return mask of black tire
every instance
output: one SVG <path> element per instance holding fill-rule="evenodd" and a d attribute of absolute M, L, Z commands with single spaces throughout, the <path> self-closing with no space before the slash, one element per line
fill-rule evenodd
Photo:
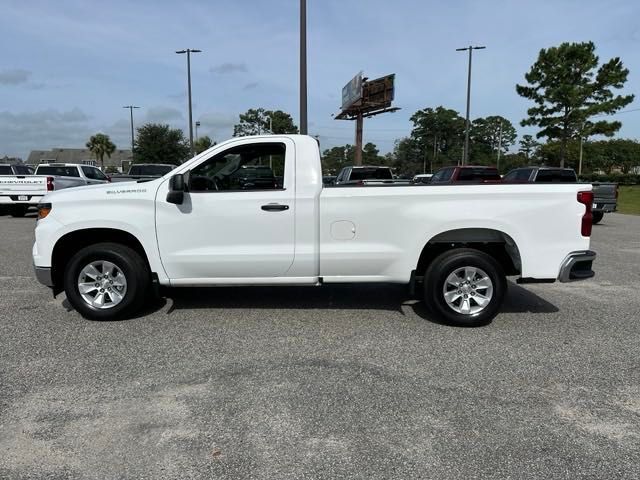
<path fill-rule="evenodd" d="M 592 212 L 592 224 L 597 224 L 603 219 L 604 213 L 604 212 L 599 211 L 597 212 Z"/>
<path fill-rule="evenodd" d="M 64 289 L 68 300 L 71 304 L 83 317 L 93 320 L 113 320 L 128 317 L 140 309 L 144 303 L 148 293 L 151 279 L 149 270 L 143 258 L 134 250 L 124 245 L 113 243 L 100 243 L 85 247 L 76 253 L 67 264 L 64 275 Z M 99 309 L 89 304 L 82 298 L 77 285 L 79 276 L 83 268 L 90 263 L 102 260 L 111 262 L 121 270 L 126 280 L 127 286 L 123 299 L 118 304 L 106 309 Z"/>
<path fill-rule="evenodd" d="M 27 211 L 27 207 L 23 205 L 12 205 L 10 209 L 10 215 L 13 217 L 19 218 L 20 217 L 24 217 Z"/>
<path fill-rule="evenodd" d="M 424 300 L 434 314 L 447 323 L 455 326 L 474 327 L 486 325 L 497 315 L 504 299 L 507 287 L 506 277 L 500 264 L 492 257 L 483 252 L 469 248 L 459 248 L 442 253 L 429 265 L 424 278 Z M 484 271 L 491 281 L 493 292 L 488 304 L 479 312 L 471 314 L 460 313 L 454 310 L 446 301 L 443 291 L 446 281 L 450 274 L 463 267 L 471 267 L 478 268 Z M 476 302 L 472 296 L 468 303 Z M 483 295 L 488 290 L 482 290 Z"/>

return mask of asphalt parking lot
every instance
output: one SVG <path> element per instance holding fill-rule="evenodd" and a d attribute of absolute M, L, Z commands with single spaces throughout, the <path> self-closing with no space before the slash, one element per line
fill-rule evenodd
<path fill-rule="evenodd" d="M 63 294 L 56 299 L 33 278 L 30 254 L 35 218 L 0 218 L 0 478 L 193 478 L 326 479 L 493 478 L 640 478 L 640 217 L 610 214 L 594 230 L 592 248 L 597 251 L 596 278 L 585 282 L 520 287 L 512 283 L 504 310 L 491 325 L 477 329 L 454 328 L 431 321 L 421 304 L 408 297 L 406 289 L 397 286 L 213 289 L 179 290 L 138 318 L 118 322 L 91 322 L 69 310 Z"/>

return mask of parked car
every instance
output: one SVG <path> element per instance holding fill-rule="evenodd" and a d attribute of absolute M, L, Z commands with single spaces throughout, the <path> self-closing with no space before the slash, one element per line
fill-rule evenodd
<path fill-rule="evenodd" d="M 100 184 L 110 182 L 110 178 L 106 175 L 98 168 L 94 166 L 88 165 L 57 163 L 43 163 L 36 166 L 35 175 L 40 175 L 53 176 L 60 188 L 65 188 L 74 186 Z"/>
<path fill-rule="evenodd" d="M 496 167 L 487 166 L 451 166 L 444 167 L 437 171 L 433 176 L 430 183 L 435 184 L 453 184 L 476 183 L 500 183 L 501 177 Z"/>
<path fill-rule="evenodd" d="M 327 175 L 323 176 L 323 184 L 324 186 L 328 186 L 335 185 L 337 176 L 330 175 Z"/>
<path fill-rule="evenodd" d="M 35 207 L 47 192 L 86 185 L 93 184 L 108 183 L 108 178 L 96 167 L 74 164 L 39 164 L 34 174 L 19 174 L 0 176 L 0 204 L 8 208 L 11 215 L 15 217 L 23 217 L 30 207 Z"/>
<path fill-rule="evenodd" d="M 570 168 L 564 168 L 537 166 L 529 166 L 514 169 L 507 173 L 503 178 L 503 182 L 508 183 L 578 183 L 578 178 L 575 171 Z M 618 186 L 616 183 L 608 182 L 590 182 L 593 186 L 594 199 L 592 207 L 593 217 L 593 223 L 597 224 L 603 219 L 604 213 L 617 211 Z"/>
<path fill-rule="evenodd" d="M 371 185 L 389 183 L 394 183 L 394 179 L 393 174 L 390 168 L 385 166 L 349 166 L 342 168 L 336 178 L 335 185 Z"/>
<path fill-rule="evenodd" d="M 417 184 L 430 184 L 433 176 L 434 175 L 430 173 L 428 174 L 421 174 L 415 175 L 412 179 L 412 183 Z"/>
<path fill-rule="evenodd" d="M 437 317 L 457 325 L 474 326 L 489 322 L 498 312 L 506 292 L 508 275 L 516 275 L 521 283 L 583 280 L 593 276 L 592 264 L 596 254 L 590 251 L 592 186 L 579 184 L 553 184 L 543 190 L 533 185 L 474 185 L 421 188 L 380 184 L 369 187 L 323 188 L 319 147 L 314 138 L 302 134 L 234 138 L 181 165 L 170 176 L 135 185 L 114 184 L 49 193 L 40 204 L 33 253 L 36 277 L 56 294 L 64 290 L 71 305 L 86 318 L 109 319 L 131 314 L 143 305 L 153 284 L 169 286 L 312 285 L 373 282 L 406 284 L 420 292 Z M 283 188 L 233 191 L 225 179 L 242 167 L 275 152 L 285 159 Z M 208 189 L 211 183 L 196 180 L 205 176 L 225 191 Z"/>
<path fill-rule="evenodd" d="M 0 176 L 13 175 L 33 175 L 34 171 L 33 167 L 27 165 L 19 164 L 0 164 Z"/>
<path fill-rule="evenodd" d="M 112 175 L 112 182 L 138 181 L 144 181 L 162 177 L 176 168 L 176 165 L 170 164 L 139 163 L 131 165 L 127 174 Z"/>

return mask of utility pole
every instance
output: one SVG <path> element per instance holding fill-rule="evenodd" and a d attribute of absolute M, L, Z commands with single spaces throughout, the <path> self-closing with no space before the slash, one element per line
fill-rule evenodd
<path fill-rule="evenodd" d="M 467 92 L 466 111 L 465 134 L 465 138 L 463 154 L 462 165 L 468 164 L 469 156 L 469 144 L 470 118 L 470 103 L 471 81 L 472 55 L 473 50 L 485 49 L 486 46 L 470 46 L 469 47 L 457 48 L 456 51 L 464 51 L 468 50 L 468 73 Z"/>
<path fill-rule="evenodd" d="M 436 160 L 437 150 L 437 135 L 434 135 L 434 143 L 433 156 L 430 167 L 430 173 L 434 174 L 433 173 L 433 164 L 434 164 Z"/>
<path fill-rule="evenodd" d="M 500 163 L 501 150 L 502 138 L 502 124 L 503 126 L 502 120 L 500 120 L 499 129 L 498 149 L 497 156 L 497 169 L 499 173 Z"/>
<path fill-rule="evenodd" d="M 306 29 L 306 0 L 300 0 L 300 133 L 304 135 L 308 135 L 307 112 L 307 52 Z"/>
<path fill-rule="evenodd" d="M 199 128 L 201 124 L 200 121 L 196 121 L 195 124 L 195 139 L 197 143 L 198 137 L 198 128 Z"/>
<path fill-rule="evenodd" d="M 194 156 L 193 130 L 192 111 L 191 77 L 190 64 L 190 57 L 191 53 L 199 53 L 202 51 L 198 49 L 186 49 L 182 50 L 176 51 L 177 54 L 187 54 L 187 65 L 188 87 L 188 105 L 189 127 L 189 132 L 190 150 L 191 156 Z"/>
<path fill-rule="evenodd" d="M 132 161 L 133 161 L 134 140 L 134 134 L 133 113 L 133 109 L 137 109 L 141 107 L 133 105 L 127 105 L 129 106 L 124 106 L 122 107 L 130 110 L 131 130 L 131 141 Z"/>
<path fill-rule="evenodd" d="M 358 165 L 362 165 L 362 154 L 363 132 L 363 116 L 362 112 L 358 112 L 356 119 L 356 124 L 355 147 L 354 164 L 358 166 Z"/>

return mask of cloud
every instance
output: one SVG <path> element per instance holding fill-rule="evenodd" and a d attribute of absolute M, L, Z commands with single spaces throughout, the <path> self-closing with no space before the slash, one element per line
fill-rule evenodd
<path fill-rule="evenodd" d="M 166 123 L 171 122 L 175 120 L 179 120 L 183 118 L 183 112 L 175 108 L 159 106 L 150 108 L 146 111 L 145 122 Z"/>
<path fill-rule="evenodd" d="M 243 90 L 249 90 L 254 89 L 260 84 L 257 82 L 251 82 L 245 85 L 244 84 Z"/>
<path fill-rule="evenodd" d="M 88 124 L 89 117 L 80 109 L 76 108 L 66 111 L 52 109 L 30 112 L 13 113 L 6 111 L 0 112 L 0 143 L 8 153 L 26 158 L 30 150 L 37 149 L 47 149 L 55 147 L 82 147 L 89 136 L 94 132 Z"/>
<path fill-rule="evenodd" d="M 27 83 L 32 72 L 26 70 L 20 69 L 14 69 L 12 70 L 8 70 L 0 71 L 0 84 L 5 85 L 17 85 Z"/>
<path fill-rule="evenodd" d="M 244 73 L 248 72 L 247 66 L 243 63 L 228 63 L 228 62 L 210 68 L 210 72 L 217 74 L 229 74 L 239 72 Z"/>

